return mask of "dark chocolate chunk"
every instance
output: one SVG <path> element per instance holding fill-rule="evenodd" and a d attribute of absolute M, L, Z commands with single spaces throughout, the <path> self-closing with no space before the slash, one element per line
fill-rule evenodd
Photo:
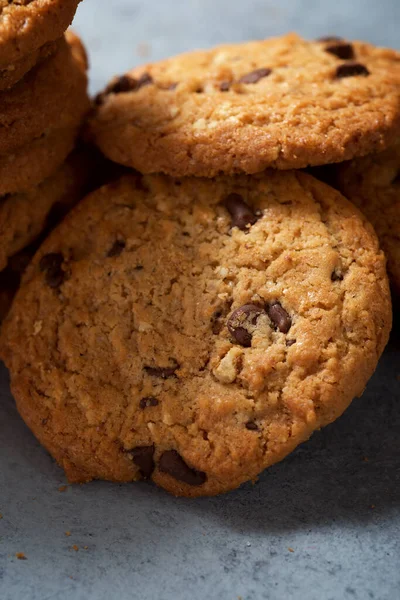
<path fill-rule="evenodd" d="M 344 78 L 354 76 L 368 76 L 370 73 L 368 69 L 363 64 L 355 62 L 348 62 L 342 64 L 337 67 L 336 73 L 336 77 L 340 79 L 340 78 Z"/>
<path fill-rule="evenodd" d="M 137 84 L 137 80 L 134 78 L 127 75 L 122 75 L 108 86 L 105 92 L 109 94 L 112 93 L 117 94 L 131 91 L 136 90 Z"/>
<path fill-rule="evenodd" d="M 145 397 L 140 400 L 139 405 L 141 409 L 144 409 L 149 407 L 153 407 L 158 406 L 159 402 L 156 397 L 148 396 L 150 397 Z"/>
<path fill-rule="evenodd" d="M 258 427 L 256 423 L 252 421 L 250 421 L 246 423 L 246 428 L 249 430 L 254 431 L 258 431 Z"/>
<path fill-rule="evenodd" d="M 229 81 L 222 81 L 220 84 L 220 90 L 221 92 L 225 92 L 229 91 L 231 86 L 231 82 Z"/>
<path fill-rule="evenodd" d="M 344 278 L 342 273 L 338 270 L 334 270 L 331 275 L 331 280 L 334 282 L 338 281 L 342 281 L 343 279 Z"/>
<path fill-rule="evenodd" d="M 120 240 L 116 240 L 111 248 L 107 253 L 107 257 L 116 257 L 120 255 L 123 251 L 126 245 L 125 241 Z"/>
<path fill-rule="evenodd" d="M 165 379 L 175 376 L 175 372 L 178 368 L 179 366 L 180 365 L 176 364 L 172 367 L 157 367 L 145 366 L 144 368 L 147 374 L 151 376 L 160 378 Z"/>
<path fill-rule="evenodd" d="M 279 331 L 286 334 L 290 329 L 292 324 L 292 320 L 287 311 L 283 308 L 279 302 L 275 302 L 267 307 L 267 313 L 272 322 Z"/>
<path fill-rule="evenodd" d="M 339 36 L 327 36 L 319 38 L 315 41 L 319 42 L 324 43 L 336 42 L 339 42 L 343 41 L 343 38 Z"/>
<path fill-rule="evenodd" d="M 227 326 L 229 331 L 236 342 L 245 347 L 250 347 L 251 345 L 254 326 L 255 326 L 260 315 L 265 312 L 264 309 L 259 306 L 252 304 L 248 304 L 238 308 L 231 315 L 227 323 Z"/>
<path fill-rule="evenodd" d="M 345 60 L 349 60 L 354 59 L 355 56 L 353 46 L 349 43 L 334 43 L 325 47 L 325 51 L 341 59 Z"/>
<path fill-rule="evenodd" d="M 149 446 L 139 446 L 129 451 L 132 456 L 133 461 L 135 465 L 139 467 L 142 477 L 147 479 L 151 477 L 155 467 L 154 458 L 154 445 Z"/>
<path fill-rule="evenodd" d="M 205 473 L 189 467 L 180 455 L 176 450 L 170 450 L 164 452 L 161 456 L 159 462 L 159 470 L 171 476 L 177 480 L 192 486 L 200 486 L 206 482 L 207 478 Z"/>
<path fill-rule="evenodd" d="M 272 71 L 270 68 L 260 68 L 244 75 L 239 79 L 239 83 L 250 84 L 255 84 L 263 78 L 264 78 L 270 75 Z"/>
<path fill-rule="evenodd" d="M 286 340 L 286 346 L 289 347 L 293 346 L 296 342 L 296 340 L 294 339 L 288 339 L 290 340 Z"/>
<path fill-rule="evenodd" d="M 43 256 L 40 261 L 39 266 L 40 270 L 45 274 L 45 280 L 47 284 L 50 288 L 58 288 L 63 282 L 65 277 L 65 273 L 62 268 L 64 258 L 61 253 L 50 253 Z"/>
<path fill-rule="evenodd" d="M 247 230 L 248 225 L 252 225 L 259 219 L 256 215 L 244 200 L 242 196 L 233 192 L 224 200 L 223 204 L 230 214 L 232 222 L 232 227 L 237 227 L 242 230 Z"/>

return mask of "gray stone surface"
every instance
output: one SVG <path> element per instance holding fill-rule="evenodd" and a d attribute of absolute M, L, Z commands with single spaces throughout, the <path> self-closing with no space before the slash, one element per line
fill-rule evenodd
<path fill-rule="evenodd" d="M 398 325 L 385 355 L 363 398 L 355 401 L 343 417 L 310 440 L 285 461 L 264 473 L 257 485 L 247 485 L 224 497 L 191 501 L 173 498 L 149 484 L 115 485 L 100 483 L 58 489 L 65 481 L 63 475 L 19 419 L 8 389 L 6 370 L 0 369 L 0 514 L 0 600 L 132 600 L 214 600 L 261 600 L 383 600 L 400 598 L 400 329 Z M 313 37 L 331 32 L 397 46 L 400 0 L 270 1 L 189 0 L 185 2 L 156 0 L 83 0 L 75 25 L 89 46 L 92 65 L 92 90 L 98 89 L 111 75 L 139 63 L 146 46 L 151 60 L 194 47 L 208 46 L 218 42 L 265 36 L 294 29 Z M 28 560 L 16 560 L 15 552 L 24 552 Z"/>

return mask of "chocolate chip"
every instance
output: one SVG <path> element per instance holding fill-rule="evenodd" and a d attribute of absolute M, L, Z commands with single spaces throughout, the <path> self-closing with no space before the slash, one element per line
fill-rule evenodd
<path fill-rule="evenodd" d="M 287 333 L 290 329 L 292 324 L 292 320 L 288 313 L 282 306 L 279 302 L 275 302 L 267 307 L 267 313 L 269 317 L 277 329 L 282 333 Z"/>
<path fill-rule="evenodd" d="M 343 38 L 339 36 L 327 36 L 319 38 L 315 41 L 319 42 L 324 43 L 334 42 L 338 42 L 343 41 Z"/>
<path fill-rule="evenodd" d="M 291 340 L 286 340 L 286 346 L 289 347 L 293 346 L 296 342 L 296 340 L 294 339 L 289 339 Z"/>
<path fill-rule="evenodd" d="M 259 219 L 240 195 L 232 192 L 223 202 L 223 204 L 231 216 L 232 222 L 232 227 L 237 227 L 242 230 L 247 230 L 248 225 L 252 225 Z"/>
<path fill-rule="evenodd" d="M 264 312 L 263 308 L 254 304 L 247 304 L 249 305 L 244 305 L 235 310 L 231 315 L 227 323 L 228 330 L 237 342 L 244 347 L 249 347 L 251 346 L 253 331 L 259 317 Z"/>
<path fill-rule="evenodd" d="M 336 270 L 332 272 L 331 277 L 332 282 L 341 281 L 342 281 L 344 277 L 342 273 L 340 271 Z"/>
<path fill-rule="evenodd" d="M 145 397 L 140 400 L 139 405 L 141 409 L 144 409 L 149 407 L 153 407 L 158 406 L 159 402 L 156 397 L 148 396 L 150 397 Z"/>
<path fill-rule="evenodd" d="M 256 423 L 252 421 L 250 421 L 246 423 L 246 428 L 251 431 L 258 431 L 258 427 Z"/>
<path fill-rule="evenodd" d="M 154 458 L 154 445 L 149 446 L 139 446 L 129 451 L 132 456 L 132 459 L 135 465 L 139 467 L 142 477 L 146 479 L 150 478 L 153 472 L 155 467 Z"/>
<path fill-rule="evenodd" d="M 220 90 L 221 92 L 225 92 L 229 91 L 231 86 L 231 82 L 229 81 L 222 81 L 220 84 Z"/>
<path fill-rule="evenodd" d="M 189 467 L 177 451 L 173 450 L 169 450 L 164 452 L 161 456 L 159 462 L 159 470 L 171 476 L 177 480 L 192 486 L 200 486 L 206 482 L 207 478 L 205 473 Z"/>
<path fill-rule="evenodd" d="M 45 273 L 45 280 L 47 284 L 50 288 L 58 288 L 63 282 L 65 277 L 65 273 L 62 269 L 64 258 L 61 253 L 49 253 L 41 258 L 39 265 L 40 270 Z"/>
<path fill-rule="evenodd" d="M 176 364 L 172 367 L 157 367 L 145 366 L 144 368 L 147 374 L 151 376 L 160 378 L 165 379 L 175 376 L 175 372 L 178 368 L 179 366 L 180 365 Z"/>
<path fill-rule="evenodd" d="M 124 250 L 126 245 L 125 241 L 120 240 L 116 240 L 111 248 L 107 253 L 107 257 L 116 257 L 120 255 L 123 251 Z"/>
<path fill-rule="evenodd" d="M 149 73 L 145 73 L 141 75 L 141 77 L 137 80 L 137 84 L 135 90 L 136 91 L 145 86 L 154 83 L 154 81 L 152 77 Z"/>
<path fill-rule="evenodd" d="M 363 64 L 355 62 L 348 62 L 338 66 L 336 72 L 336 78 L 344 78 L 354 76 L 368 76 L 370 73 L 368 69 Z"/>
<path fill-rule="evenodd" d="M 266 77 L 270 75 L 272 71 L 270 68 L 260 68 L 244 75 L 239 79 L 239 83 L 250 84 L 254 84 L 261 80 L 261 79 Z"/>
<path fill-rule="evenodd" d="M 122 75 L 116 80 L 110 84 L 106 90 L 108 94 L 112 93 L 116 94 L 123 93 L 135 90 L 137 86 L 137 80 L 130 76 L 126 75 Z"/>
<path fill-rule="evenodd" d="M 325 48 L 325 51 L 341 59 L 345 60 L 354 59 L 355 56 L 353 46 L 348 43 L 336 43 L 330 45 Z"/>

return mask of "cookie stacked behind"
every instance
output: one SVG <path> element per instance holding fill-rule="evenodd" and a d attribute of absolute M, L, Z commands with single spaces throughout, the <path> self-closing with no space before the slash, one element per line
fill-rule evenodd
<path fill-rule="evenodd" d="M 122 481 L 150 478 L 171 492 L 186 496 L 212 495 L 234 488 L 285 456 L 316 429 L 336 419 L 356 395 L 361 394 L 387 342 L 391 324 L 391 303 L 384 258 L 371 225 L 340 193 L 305 173 L 288 169 L 338 162 L 384 149 L 398 139 L 400 124 L 400 55 L 362 43 L 349 44 L 333 38 L 311 43 L 291 34 L 283 38 L 193 53 L 137 69 L 113 81 L 96 100 L 97 107 L 89 121 L 89 135 L 109 159 L 146 174 L 132 173 L 88 196 L 45 241 L 30 265 L 2 333 L 2 356 L 10 369 L 12 390 L 23 418 L 64 469 L 72 482 L 100 478 Z"/>
<path fill-rule="evenodd" d="M 20 271 L 31 251 L 28 247 L 49 227 L 49 218 L 57 205 L 73 205 L 87 189 L 85 183 L 86 175 L 74 157 L 64 163 L 73 149 L 84 118 L 89 108 L 87 89 L 87 59 L 85 50 L 79 38 L 71 32 L 64 33 L 73 17 L 78 1 L 33 0 L 29 2 L 4 2 L 0 1 L 0 283 L 1 289 L 0 320 L 6 312 L 20 276 Z"/>

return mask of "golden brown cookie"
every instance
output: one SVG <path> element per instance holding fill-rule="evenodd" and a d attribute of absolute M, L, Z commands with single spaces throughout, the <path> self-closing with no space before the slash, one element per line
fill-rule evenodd
<path fill-rule="evenodd" d="M 383 249 L 388 259 L 388 269 L 392 285 L 396 293 L 400 295 L 400 142 L 397 145 L 381 153 L 358 159 L 337 167 L 337 183 L 339 188 L 366 216 L 374 226 Z"/>
<path fill-rule="evenodd" d="M 29 266 L 2 332 L 2 356 L 11 373 L 11 386 L 20 412 L 30 428 L 66 471 L 69 480 L 81 482 L 96 478 L 123 481 L 150 478 L 174 494 L 188 496 L 215 494 L 233 489 L 284 457 L 315 430 L 337 418 L 356 395 L 361 394 L 387 341 L 391 322 L 391 306 L 384 258 L 371 225 L 337 192 L 302 172 L 268 172 L 258 177 L 174 180 L 166 177 L 129 175 L 89 195 L 47 239 Z"/>
<path fill-rule="evenodd" d="M 13 153 L 0 158 L 0 197 L 5 195 L 28 191 L 53 173 L 63 162 L 74 147 L 80 128 L 80 124 L 73 128 L 55 130 L 43 136 Z"/>
<path fill-rule="evenodd" d="M 55 52 L 57 48 L 57 42 L 49 42 L 29 55 L 10 65 L 7 68 L 0 70 L 0 91 L 10 88 L 23 78 L 33 67 L 41 62 Z"/>
<path fill-rule="evenodd" d="M 59 129 L 74 126 L 79 122 L 88 109 L 87 84 L 86 70 L 87 66 L 85 51 L 78 37 L 69 33 L 66 39 L 59 40 L 57 51 L 51 56 L 31 70 L 23 79 L 10 89 L 0 92 L 0 156 L 14 152 L 26 144 L 39 137 L 44 133 L 55 128 Z"/>
<path fill-rule="evenodd" d="M 9 258 L 26 247 L 38 237 L 45 229 L 56 224 L 61 217 L 87 193 L 91 176 L 90 170 L 93 165 L 91 158 L 85 151 L 77 151 L 50 177 L 25 193 L 15 194 L 9 194 L 0 199 L 0 271 L 6 268 Z"/>
<path fill-rule="evenodd" d="M 35 52 L 46 43 L 60 38 L 71 23 L 80 0 L 0 0 L 0 70 L 1 70 Z"/>
<path fill-rule="evenodd" d="M 361 42 L 329 41 L 309 42 L 291 33 L 283 37 L 261 41 L 218 47 L 212 50 L 193 52 L 135 69 L 113 81 L 97 99 L 97 108 L 90 120 L 88 134 L 108 158 L 144 173 L 162 172 L 176 176 L 191 175 L 212 177 L 222 173 L 257 173 L 270 166 L 281 169 L 298 168 L 341 161 L 382 149 L 394 141 L 400 130 L 400 53 Z"/>

